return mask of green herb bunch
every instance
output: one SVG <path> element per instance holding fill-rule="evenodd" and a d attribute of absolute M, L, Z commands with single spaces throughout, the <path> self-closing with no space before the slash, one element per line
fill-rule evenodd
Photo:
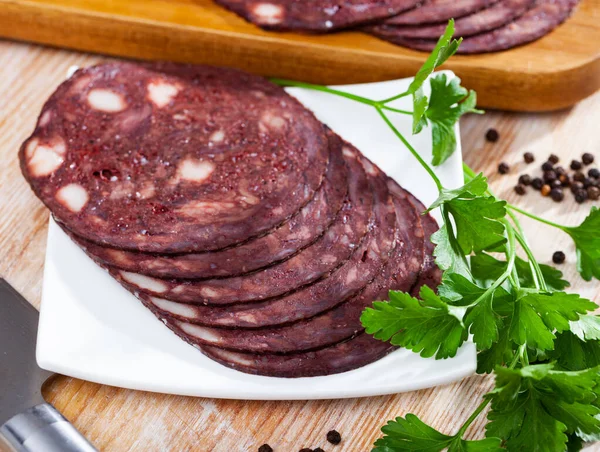
<path fill-rule="evenodd" d="M 577 227 L 562 226 L 536 216 L 497 198 L 490 190 L 485 177 L 464 166 L 465 185 L 456 189 L 446 189 L 434 172 L 389 120 L 389 114 L 412 114 L 414 135 L 428 126 L 432 134 L 434 166 L 443 163 L 456 149 L 455 124 L 464 113 L 476 113 L 476 93 L 461 86 L 458 78 L 448 80 L 445 74 L 431 73 L 457 51 L 461 41 L 452 39 L 455 23 L 451 22 L 406 92 L 378 101 L 321 86 L 276 79 L 278 84 L 324 91 L 373 106 L 404 145 L 427 171 L 437 186 L 440 195 L 428 210 L 439 208 L 445 224 L 431 237 L 436 263 L 443 272 L 442 281 L 436 292 L 424 285 L 418 299 L 405 292 L 390 291 L 389 300 L 375 302 L 363 312 L 361 320 L 367 332 L 376 338 L 413 351 L 424 357 L 447 358 L 455 356 L 460 346 L 471 336 L 478 350 L 477 373 L 495 375 L 495 386 L 457 432 L 441 433 L 411 414 L 389 421 L 382 429 L 384 436 L 375 443 L 374 452 L 419 451 L 492 451 L 496 450 L 553 452 L 580 450 L 584 441 L 600 440 L 600 319 L 592 313 L 598 306 L 591 301 L 563 290 L 570 285 L 556 268 L 537 263 L 515 213 L 522 214 L 563 231 L 572 237 L 576 247 L 578 271 L 585 280 L 600 279 L 600 212 L 594 207 L 584 221 Z M 463 438 L 466 430 L 489 405 L 486 439 L 468 440 Z M 412 96 L 413 112 L 390 108 L 390 102 L 405 96 Z M 424 94 L 423 85 L 429 79 L 431 90 L 429 98 Z M 516 255 L 519 248 L 525 252 L 526 260 Z"/>

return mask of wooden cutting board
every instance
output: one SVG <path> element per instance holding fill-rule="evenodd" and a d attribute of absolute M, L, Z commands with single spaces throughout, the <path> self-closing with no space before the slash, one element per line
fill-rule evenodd
<path fill-rule="evenodd" d="M 0 0 L 0 36 L 46 44 L 106 54 L 147 59 L 163 59 L 238 67 L 255 73 L 324 84 L 340 84 L 377 81 L 413 75 L 427 54 L 401 48 L 359 32 L 346 32 L 322 36 L 263 31 L 208 0 Z M 464 85 L 477 90 L 481 107 L 526 111 L 556 110 L 570 106 L 600 89 L 600 0 L 582 0 L 574 15 L 552 33 L 534 43 L 504 52 L 484 55 L 453 57 L 446 67 L 455 71 L 463 80 Z"/>

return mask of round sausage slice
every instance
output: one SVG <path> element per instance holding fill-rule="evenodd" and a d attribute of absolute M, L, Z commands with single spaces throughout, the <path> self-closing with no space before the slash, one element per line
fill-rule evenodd
<path fill-rule="evenodd" d="M 275 328 L 249 329 L 233 329 L 213 328 L 193 324 L 162 315 L 155 310 L 155 314 L 174 330 L 179 330 L 180 334 L 186 336 L 188 342 L 201 345 L 206 344 L 239 351 L 247 351 L 263 353 L 287 353 L 317 349 L 340 342 L 364 330 L 359 319 L 363 310 L 371 305 L 373 301 L 387 299 L 389 290 L 396 290 L 410 292 L 415 284 L 422 267 L 423 238 L 419 228 L 419 215 L 404 196 L 394 198 L 397 224 L 396 231 L 396 244 L 392 256 L 373 282 L 357 295 L 333 309 L 304 321 Z"/>
<path fill-rule="evenodd" d="M 425 0 L 421 5 L 411 10 L 389 18 L 381 22 L 381 24 L 390 25 L 416 25 L 436 23 L 447 21 L 452 18 L 456 19 L 473 13 L 489 6 L 499 0 Z"/>
<path fill-rule="evenodd" d="M 360 24 L 392 16 L 415 6 L 419 0 L 280 0 L 216 0 L 217 3 L 234 12 L 249 21 L 265 29 L 282 30 L 292 30 L 314 32 L 327 32 Z"/>
<path fill-rule="evenodd" d="M 501 0 L 486 8 L 469 15 L 456 19 L 454 37 L 466 37 L 496 29 L 514 20 L 522 15 L 534 4 L 535 0 Z M 365 29 L 365 30 L 378 37 L 389 40 L 393 42 L 395 38 L 415 39 L 438 39 L 444 32 L 447 25 L 447 22 L 437 24 L 413 26 L 381 25 L 375 25 Z"/>
<path fill-rule="evenodd" d="M 330 160 L 324 181 L 312 200 L 291 218 L 268 234 L 252 239 L 237 246 L 211 252 L 174 255 L 162 255 L 134 252 L 104 247 L 79 238 L 66 231 L 77 244 L 86 250 L 100 264 L 131 272 L 159 278 L 182 278 L 197 279 L 241 275 L 277 263 L 295 254 L 314 242 L 331 226 L 342 206 L 348 190 L 347 167 L 343 157 L 341 140 L 333 133 L 329 131 Z"/>
<path fill-rule="evenodd" d="M 548 34 L 569 17 L 579 0 L 537 0 L 529 10 L 513 21 L 497 29 L 465 38 L 458 49 L 458 53 L 471 54 L 494 52 L 505 50 L 534 41 Z M 417 50 L 430 51 L 435 47 L 436 40 L 419 39 L 394 38 L 390 40 L 397 44 Z"/>
<path fill-rule="evenodd" d="M 395 226 L 395 217 L 384 178 L 379 177 L 379 170 L 371 165 L 364 171 L 357 167 L 358 151 L 345 145 L 342 149 L 350 167 L 351 181 L 349 201 L 338 214 L 337 219 L 319 240 L 284 262 L 253 273 L 237 277 L 201 281 L 185 280 L 164 280 L 111 269 L 111 273 L 126 287 L 131 291 L 152 295 L 175 301 L 211 305 L 227 305 L 268 299 L 294 291 L 321 278 L 345 262 L 363 240 L 370 227 L 377 231 L 374 235 L 375 253 L 382 255 L 388 253 L 393 244 L 393 233 Z M 369 216 L 372 210 L 375 224 L 369 224 Z M 373 196 L 367 188 L 369 180 L 373 188 Z"/>
<path fill-rule="evenodd" d="M 231 69 L 163 63 L 145 65 L 115 62 L 79 70 L 59 87 L 44 106 L 32 136 L 25 141 L 20 150 L 21 169 L 34 191 L 63 226 L 82 238 L 104 246 L 145 252 L 176 253 L 216 250 L 236 244 L 267 232 L 284 222 L 310 201 L 321 184 L 328 162 L 329 147 L 324 127 L 311 113 L 281 88 L 260 77 Z"/>

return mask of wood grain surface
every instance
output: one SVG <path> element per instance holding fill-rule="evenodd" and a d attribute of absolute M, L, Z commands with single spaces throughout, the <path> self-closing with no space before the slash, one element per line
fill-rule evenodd
<path fill-rule="evenodd" d="M 399 395 L 334 401 L 282 402 L 232 401 L 183 397 L 126 390 L 59 376 L 49 382 L 44 392 L 48 400 L 53 403 L 102 451 L 256 451 L 261 444 L 268 443 L 278 452 L 293 452 L 305 447 L 322 447 L 328 452 L 368 451 L 376 438 L 380 436 L 379 427 L 389 419 L 412 411 L 444 432 L 454 432 L 493 384 L 490 378 L 475 376 L 451 385 Z M 48 218 L 48 212 L 32 193 L 20 174 L 17 158 L 18 147 L 31 131 L 43 102 L 64 77 L 67 68 L 74 64 L 83 66 L 102 61 L 101 57 L 4 41 L 0 42 L 0 274 L 34 305 L 39 308 Z M 525 197 L 517 197 L 512 190 L 520 171 L 525 171 L 522 153 L 529 150 L 536 155 L 539 165 L 552 151 L 568 162 L 587 150 L 600 158 L 600 92 L 570 109 L 555 113 L 529 114 L 490 112 L 483 116 L 470 116 L 462 119 L 461 130 L 465 160 L 475 169 L 489 176 L 494 190 L 508 200 L 561 223 L 576 224 L 585 216 L 591 203 L 581 206 L 574 203 L 569 194 L 565 202 L 558 204 L 535 193 Z M 573 284 L 572 290 L 600 302 L 600 286 L 597 282 L 585 283 L 577 275 L 574 263 L 574 251 L 566 236 L 545 226 L 524 219 L 523 223 L 540 262 L 548 263 L 554 250 L 563 249 L 567 255 L 567 263 L 560 267 Z M 326 432 L 334 428 L 341 432 L 344 441 L 338 446 L 330 446 L 325 439 Z M 470 437 L 482 437 L 485 419 L 480 417 L 469 430 Z M 489 126 L 500 132 L 500 140 L 494 144 L 485 142 L 484 135 Z M 501 160 L 513 164 L 511 175 L 499 176 L 495 169 Z"/>
<path fill-rule="evenodd" d="M 93 52 L 148 59 L 166 59 L 237 67 L 260 74 L 326 84 L 354 83 L 392 79 L 413 75 L 427 54 L 399 47 L 360 32 L 345 32 L 322 36 L 264 31 L 208 0 L 0 0 L 0 36 Z M 530 44 L 499 53 L 455 57 L 447 64 L 468 86 L 478 91 L 480 106 L 523 111 L 539 111 L 554 110 L 570 106 L 600 89 L 600 0 L 582 0 L 573 16 L 550 34 Z"/>

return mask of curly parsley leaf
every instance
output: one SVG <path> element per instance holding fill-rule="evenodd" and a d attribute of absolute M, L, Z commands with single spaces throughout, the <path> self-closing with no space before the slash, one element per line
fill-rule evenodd
<path fill-rule="evenodd" d="M 580 225 L 575 227 L 566 227 L 562 228 L 566 233 L 570 235 L 575 243 L 577 256 L 577 268 L 582 277 L 589 282 L 593 278 L 600 279 L 600 210 L 595 206 L 591 209 L 590 213 Z"/>
<path fill-rule="evenodd" d="M 579 320 L 579 314 L 584 314 L 588 311 L 595 309 L 596 304 L 575 294 L 568 294 L 563 292 L 543 293 L 522 291 L 515 304 L 514 315 L 510 328 L 510 339 L 520 345 L 526 344 L 530 348 L 544 350 L 554 350 L 554 331 L 562 332 L 569 328 L 569 321 Z"/>
<path fill-rule="evenodd" d="M 505 270 L 507 265 L 506 261 L 499 260 L 485 253 L 481 253 L 470 257 L 471 272 L 476 281 L 484 285 L 488 284 L 500 277 Z M 553 291 L 561 291 L 570 286 L 570 283 L 562 278 L 563 276 L 562 272 L 551 266 L 540 264 L 540 268 L 549 289 Z M 515 260 L 515 265 L 521 286 L 530 288 L 534 288 L 535 286 L 530 267 L 528 262 L 517 256 Z"/>
<path fill-rule="evenodd" d="M 492 398 L 490 411 L 488 415 L 489 422 L 486 428 L 486 436 L 503 439 L 508 450 L 525 450 L 535 452 L 552 452 L 566 449 L 567 433 L 579 432 L 593 434 L 600 432 L 600 420 L 595 417 L 600 414 L 600 409 L 590 404 L 598 397 L 595 392 L 600 376 L 598 368 L 577 372 L 555 370 L 553 364 L 537 364 L 518 369 L 496 368 L 496 388 L 487 396 Z"/>
<path fill-rule="evenodd" d="M 470 91 L 460 85 L 461 80 L 456 76 L 448 82 L 446 74 L 442 73 L 430 78 L 431 92 L 429 103 L 424 113 L 424 122 L 431 124 L 433 157 L 432 165 L 437 166 L 445 162 L 454 152 L 457 144 L 455 126 L 461 116 L 467 113 L 482 113 L 482 111 L 475 109 L 477 98 L 475 91 Z"/>
<path fill-rule="evenodd" d="M 425 451 L 432 452 L 438 452 L 446 449 L 450 452 L 492 452 L 501 451 L 499 438 L 487 438 L 482 440 L 468 441 L 458 436 L 445 435 L 422 422 L 418 417 L 412 414 L 407 414 L 405 418 L 398 417 L 381 428 L 385 436 L 377 440 L 373 452 L 395 452 L 406 451 L 421 452 Z"/>
<path fill-rule="evenodd" d="M 361 321 L 368 334 L 372 334 L 376 338 L 412 350 L 424 357 L 430 357 L 435 356 L 436 360 L 455 356 L 459 347 L 467 340 L 467 332 L 458 317 L 452 313 L 449 306 L 445 303 L 427 286 L 422 286 L 420 293 L 421 301 L 404 292 L 390 291 L 388 302 L 374 302 L 372 308 L 368 308 L 361 314 Z"/>

